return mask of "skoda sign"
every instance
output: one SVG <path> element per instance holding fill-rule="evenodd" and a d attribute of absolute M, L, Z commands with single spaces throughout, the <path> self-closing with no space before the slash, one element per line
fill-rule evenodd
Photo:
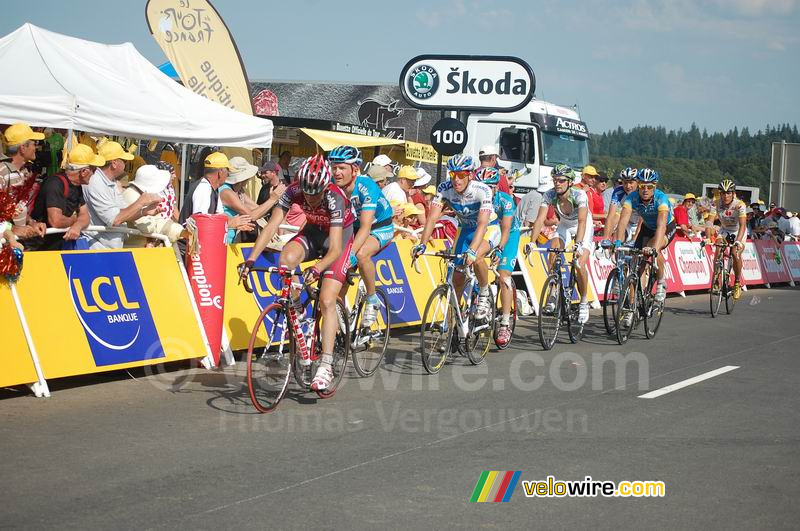
<path fill-rule="evenodd" d="M 402 93 L 406 101 L 416 108 L 442 110 L 471 110 L 487 112 L 511 112 L 521 109 L 532 99 L 535 88 L 535 77 L 529 65 L 523 60 L 513 57 L 486 56 L 424 55 L 416 57 L 407 63 L 402 71 L 399 82 Z"/>

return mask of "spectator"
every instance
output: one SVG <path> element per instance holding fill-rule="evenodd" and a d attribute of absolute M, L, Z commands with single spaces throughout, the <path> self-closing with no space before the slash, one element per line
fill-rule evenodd
<path fill-rule="evenodd" d="M 790 212 L 785 212 L 788 220 L 788 230 L 784 232 L 786 232 L 787 240 L 796 241 L 800 241 L 800 219 L 796 213 Z"/>
<path fill-rule="evenodd" d="M 684 203 L 674 206 L 673 211 L 675 222 L 678 228 L 677 231 L 678 235 L 685 237 L 691 237 L 693 233 L 689 223 L 687 209 Z"/>
<path fill-rule="evenodd" d="M 130 183 L 123 193 L 123 199 L 129 205 L 137 202 L 142 195 L 147 194 L 157 195 L 160 199 L 159 206 L 155 212 L 151 211 L 144 215 L 128 222 L 129 226 L 144 233 L 155 234 L 161 234 L 167 237 L 172 244 L 181 239 L 188 239 L 191 233 L 163 210 L 163 202 L 167 188 L 170 184 L 171 174 L 169 170 L 160 168 L 156 165 L 142 165 L 137 169 L 134 180 Z M 143 247 L 151 244 L 150 240 L 143 236 L 131 235 L 125 242 L 125 247 Z"/>
<path fill-rule="evenodd" d="M 245 187 L 248 181 L 255 176 L 259 168 L 249 163 L 242 157 L 234 157 L 229 160 L 231 169 L 225 183 L 219 187 L 219 198 L 223 204 L 224 212 L 231 220 L 238 215 L 245 215 L 254 221 L 262 218 L 276 203 L 287 187 L 281 182 L 271 192 L 269 199 L 260 205 L 245 194 Z M 237 230 L 229 225 L 226 241 L 229 244 L 233 243 Z"/>
<path fill-rule="evenodd" d="M 294 173 L 290 167 L 292 156 L 290 151 L 286 150 L 280 154 L 278 163 L 278 167 L 283 179 L 284 184 L 288 185 L 293 181 L 294 177 Z"/>
<path fill-rule="evenodd" d="M 219 189 L 228 177 L 231 166 L 227 156 L 221 152 L 213 152 L 206 156 L 204 164 L 203 176 L 190 185 L 180 216 L 179 221 L 183 223 L 194 214 L 224 214 L 224 206 L 219 197 Z M 229 228 L 248 230 L 252 230 L 251 219 L 247 216 L 238 215 L 228 221 Z"/>
<path fill-rule="evenodd" d="M 436 187 L 432 185 L 428 185 L 421 191 L 425 200 L 425 203 L 429 210 L 431 202 L 433 198 L 436 194 Z"/>
<path fill-rule="evenodd" d="M 76 144 L 67 156 L 67 162 L 63 173 L 48 176 L 43 183 L 34 207 L 32 216 L 38 221 L 44 222 L 48 228 L 69 229 L 64 233 L 48 234 L 32 243 L 31 248 L 38 250 L 88 249 L 88 241 L 83 238 L 82 243 L 77 243 L 82 231 L 89 225 L 89 214 L 85 202 L 81 185 L 88 183 L 96 167 L 103 165 L 105 161 L 93 152 L 91 148 L 82 144 Z"/>
<path fill-rule="evenodd" d="M 599 174 L 594 166 L 588 165 L 581 170 L 581 182 L 575 186 L 584 190 L 587 194 L 589 210 L 592 214 L 593 226 L 595 231 L 602 230 L 606 216 L 604 204 L 602 197 L 597 192 L 595 186 L 595 179 Z"/>
<path fill-rule="evenodd" d="M 687 193 L 684 197 L 682 204 L 686 209 L 688 220 L 688 225 L 692 232 L 699 234 L 703 231 L 703 223 L 697 205 L 696 196 L 692 193 Z"/>
<path fill-rule="evenodd" d="M 409 166 L 402 166 L 399 170 L 395 182 L 386 185 L 382 190 L 384 195 L 389 202 L 396 201 L 402 204 L 408 202 L 409 198 L 408 195 L 409 191 L 413 189 L 414 184 L 417 179 L 417 174 L 413 167 Z"/>
<path fill-rule="evenodd" d="M 426 202 L 422 189 L 430 183 L 431 177 L 424 168 L 416 168 L 417 179 L 414 181 L 413 188 L 408 193 L 409 201 L 418 207 L 421 211 L 418 215 L 417 221 L 420 226 L 424 226 L 429 210 L 428 204 Z"/>
<path fill-rule="evenodd" d="M 480 168 L 487 167 L 492 167 L 500 169 L 498 162 L 498 156 L 499 154 L 497 148 L 493 145 L 485 145 L 480 148 L 479 153 Z"/>
<path fill-rule="evenodd" d="M 144 193 L 133 203 L 129 204 L 123 199 L 123 190 L 120 181 L 125 174 L 125 161 L 133 160 L 133 155 L 124 150 L 118 142 L 107 141 L 98 148 L 100 158 L 104 160 L 104 165 L 96 169 L 88 184 L 83 186 L 83 192 L 90 218 L 90 224 L 109 227 L 117 227 L 146 215 L 155 215 L 158 211 L 158 206 L 162 199 L 158 194 Z M 126 235 L 116 232 L 93 232 L 83 232 L 88 238 L 91 250 L 122 248 Z"/>
<path fill-rule="evenodd" d="M 262 185 L 257 198 L 256 203 L 260 205 L 266 203 L 270 197 L 272 189 L 276 188 L 279 184 L 283 184 L 280 175 L 283 172 L 281 166 L 276 163 L 271 161 L 266 161 L 259 169 L 257 175 L 260 180 Z"/>
<path fill-rule="evenodd" d="M 160 193 L 162 200 L 159 206 L 159 215 L 165 219 L 171 219 L 177 222 L 179 218 L 179 212 L 177 208 L 177 195 L 173 184 L 176 180 L 176 175 L 173 163 L 163 161 L 159 161 L 155 163 L 158 169 L 170 172 L 170 180 L 165 189 Z M 137 171 L 143 164 L 137 166 Z"/>
<path fill-rule="evenodd" d="M 542 194 L 535 189 L 533 189 L 524 196 L 521 200 L 516 211 L 515 215 L 520 223 L 521 227 L 532 227 L 538 214 L 542 199 Z"/>
<path fill-rule="evenodd" d="M 375 157 L 370 165 L 370 168 L 376 166 L 384 167 L 388 171 L 390 176 L 395 174 L 396 165 L 391 158 L 384 154 L 380 154 Z"/>
<path fill-rule="evenodd" d="M 604 210 L 607 216 L 610 208 L 612 197 L 614 190 L 614 186 L 607 186 L 602 194 L 602 198 L 604 203 Z M 622 180 L 618 177 L 615 182 L 617 186 L 622 184 Z M 606 183 L 608 185 L 608 177 Z"/>
<path fill-rule="evenodd" d="M 375 181 L 378 186 L 382 189 L 386 186 L 388 177 L 393 174 L 384 166 L 376 165 L 372 163 L 367 171 L 367 175 Z"/>
<path fill-rule="evenodd" d="M 44 134 L 35 132 L 26 123 L 15 123 L 7 128 L 4 134 L 6 142 L 8 160 L 0 161 L 0 188 L 10 192 L 17 205 L 12 223 L 12 231 L 21 244 L 25 245 L 26 240 L 44 237 L 46 228 L 44 223 L 35 221 L 30 215 L 34 182 L 35 177 L 28 168 L 28 163 L 36 159 L 36 141 L 44 139 Z"/>
<path fill-rule="evenodd" d="M 606 194 L 608 182 L 608 176 L 603 172 L 598 172 L 598 174 L 595 178 L 595 182 L 594 187 L 597 194 L 603 202 L 603 212 L 606 217 L 607 215 L 610 204 L 610 193 Z M 606 202 L 606 197 L 608 197 L 609 202 Z"/>

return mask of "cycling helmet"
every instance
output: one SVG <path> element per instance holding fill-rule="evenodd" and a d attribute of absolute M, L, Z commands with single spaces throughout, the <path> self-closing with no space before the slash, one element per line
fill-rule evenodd
<path fill-rule="evenodd" d="M 732 180 L 728 178 L 724 178 L 718 185 L 718 189 L 723 192 L 735 192 L 736 188 L 735 184 Z"/>
<path fill-rule="evenodd" d="M 636 178 L 639 182 L 648 183 L 659 183 L 660 176 L 658 172 L 649 168 L 644 168 L 638 170 Z"/>
<path fill-rule="evenodd" d="M 451 172 L 459 172 L 472 171 L 474 164 L 472 157 L 467 155 L 459 154 L 452 157 L 448 159 L 447 164 L 447 170 Z"/>
<path fill-rule="evenodd" d="M 302 191 L 307 194 L 311 195 L 315 195 L 323 192 L 330 182 L 332 178 L 330 164 L 320 155 L 316 155 L 305 160 L 300 167 L 298 171 L 299 184 Z"/>
<path fill-rule="evenodd" d="M 557 164 L 551 171 L 551 177 L 567 177 L 570 181 L 574 181 L 576 177 L 575 171 L 567 164 Z"/>
<path fill-rule="evenodd" d="M 345 163 L 346 164 L 355 164 L 360 165 L 362 162 L 362 157 L 360 152 L 357 148 L 350 146 L 338 146 L 329 152 L 327 161 L 331 164 Z"/>
<path fill-rule="evenodd" d="M 498 185 L 500 178 L 500 174 L 497 168 L 491 167 L 485 167 L 477 170 L 476 173 L 476 179 L 488 185 Z"/>
<path fill-rule="evenodd" d="M 637 168 L 627 167 L 621 170 L 619 174 L 619 178 L 623 180 L 637 180 Z"/>

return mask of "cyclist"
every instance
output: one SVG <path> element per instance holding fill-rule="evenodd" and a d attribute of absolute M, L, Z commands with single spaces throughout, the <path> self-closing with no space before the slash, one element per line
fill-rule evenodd
<path fill-rule="evenodd" d="M 716 235 L 718 239 L 727 238 L 732 235 L 736 236 L 733 251 L 733 258 L 735 282 L 733 292 L 733 298 L 738 299 L 741 295 L 741 280 L 742 264 L 741 253 L 744 248 L 744 243 L 747 232 L 747 208 L 744 202 L 735 196 L 736 185 L 730 178 L 725 178 L 718 184 L 719 198 L 711 210 L 707 221 L 706 230 L 710 233 L 709 240 L 713 240 L 712 236 L 716 229 L 712 222 L 718 217 L 720 224 L 719 231 Z M 720 248 L 715 248 L 715 260 Z M 721 287 L 715 286 L 716 290 Z"/>
<path fill-rule="evenodd" d="M 306 217 L 306 225 L 286 244 L 281 252 L 279 262 L 281 266 L 294 269 L 302 262 L 318 258 L 316 264 L 303 271 L 303 277 L 308 282 L 322 278 L 319 295 L 319 306 L 323 320 L 321 335 L 322 352 L 320 364 L 311 384 L 313 391 L 324 390 L 328 388 L 333 378 L 332 368 L 334 343 L 338 325 L 336 302 L 338 294 L 345 282 L 353 240 L 353 227 L 354 219 L 348 198 L 344 191 L 333 183 L 330 166 L 323 156 L 318 155 L 305 159 L 298 171 L 297 180 L 288 187 L 274 207 L 269 221 L 253 246 L 250 259 L 246 261 L 240 276 L 247 275 L 255 260 L 270 242 L 292 205 L 299 205 Z M 295 298 L 295 311 L 302 312 L 299 300 Z"/>
<path fill-rule="evenodd" d="M 605 225 L 603 235 L 604 243 L 609 242 L 616 229 L 622 209 L 622 205 L 627 197 L 638 188 L 637 173 L 637 169 L 628 167 L 620 171 L 619 176 L 623 183 L 615 187 L 612 192 L 608 214 Z M 628 241 L 632 240 L 637 229 L 640 219 L 638 213 L 632 212 L 626 231 L 624 241 Z"/>
<path fill-rule="evenodd" d="M 480 288 L 476 312 L 476 319 L 485 320 L 490 313 L 488 277 L 488 265 L 484 259 L 489 252 L 499 241 L 500 232 L 497 225 L 489 225 L 490 217 L 493 211 L 492 194 L 488 186 L 473 179 L 473 169 L 474 165 L 472 157 L 461 154 L 449 158 L 447 165 L 450 179 L 440 184 L 431 206 L 419 244 L 412 249 L 412 254 L 415 258 L 425 252 L 427 242 L 446 204 L 454 210 L 459 222 L 459 227 L 453 252 L 457 254 L 466 254 L 465 265 L 472 266 Z M 464 285 L 464 273 L 456 272 L 453 277 L 454 286 L 460 297 Z"/>
<path fill-rule="evenodd" d="M 351 208 L 355 217 L 354 226 L 354 236 L 350 261 L 351 268 L 357 264 L 366 288 L 367 297 L 361 324 L 365 327 L 369 327 L 376 321 L 379 308 L 379 300 L 376 294 L 375 267 L 372 257 L 392 241 L 394 234 L 393 211 L 391 206 L 376 183 L 370 177 L 360 175 L 361 154 L 357 148 L 349 146 L 339 146 L 329 152 L 328 158 L 336 185 L 340 187 L 350 199 Z"/>
<path fill-rule="evenodd" d="M 500 278 L 500 297 L 502 312 L 498 334 L 498 343 L 507 344 L 511 338 L 510 320 L 513 292 L 511 288 L 511 276 L 516 263 L 520 237 L 520 224 L 515 214 L 516 206 L 512 196 L 497 189 L 500 178 L 500 172 L 495 167 L 483 167 L 476 171 L 476 180 L 489 186 L 493 193 L 494 219 L 489 222 L 493 225 L 499 225 L 501 233 L 499 243 L 497 247 L 498 259 L 497 271 Z"/>
<path fill-rule="evenodd" d="M 592 246 L 593 236 L 591 228 L 591 217 L 588 206 L 588 198 L 585 191 L 572 186 L 576 176 L 575 170 L 565 164 L 558 164 L 551 171 L 554 188 L 544 193 L 537 217 L 531 231 L 531 242 L 536 242 L 546 219 L 549 207 L 553 206 L 559 221 L 556 231 L 550 239 L 550 248 L 564 248 L 569 240 L 574 240 L 573 252 L 578 254 L 577 284 L 581 297 L 579 309 L 579 323 L 587 323 L 589 317 L 588 298 L 588 272 L 587 265 Z M 549 300 L 542 311 L 551 312 L 555 309 L 555 300 Z M 555 260 L 554 255 L 549 258 L 550 268 Z"/>
<path fill-rule="evenodd" d="M 622 238 L 626 236 L 627 228 L 634 211 L 640 215 L 642 224 L 634 244 L 635 249 L 650 249 L 656 256 L 658 282 L 655 298 L 657 302 L 663 302 L 666 297 L 666 282 L 664 278 L 665 266 L 663 256 L 660 251 L 667 246 L 674 237 L 676 232 L 676 225 L 671 204 L 666 193 L 656 188 L 660 177 L 657 171 L 647 168 L 637 170 L 638 189 L 627 195 L 623 203 L 619 221 L 616 231 L 616 240 L 613 246 L 618 247 L 622 245 Z"/>

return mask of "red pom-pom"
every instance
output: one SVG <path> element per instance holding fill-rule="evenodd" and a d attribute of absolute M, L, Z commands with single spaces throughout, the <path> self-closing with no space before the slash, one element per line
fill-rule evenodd
<path fill-rule="evenodd" d="M 3 190 L 0 190 L 0 222 L 13 220 L 17 203 L 9 193 Z"/>
<path fill-rule="evenodd" d="M 5 276 L 11 280 L 15 280 L 18 276 L 20 271 L 19 266 L 19 262 L 12 248 L 8 245 L 3 245 L 0 251 L 0 275 Z"/>

